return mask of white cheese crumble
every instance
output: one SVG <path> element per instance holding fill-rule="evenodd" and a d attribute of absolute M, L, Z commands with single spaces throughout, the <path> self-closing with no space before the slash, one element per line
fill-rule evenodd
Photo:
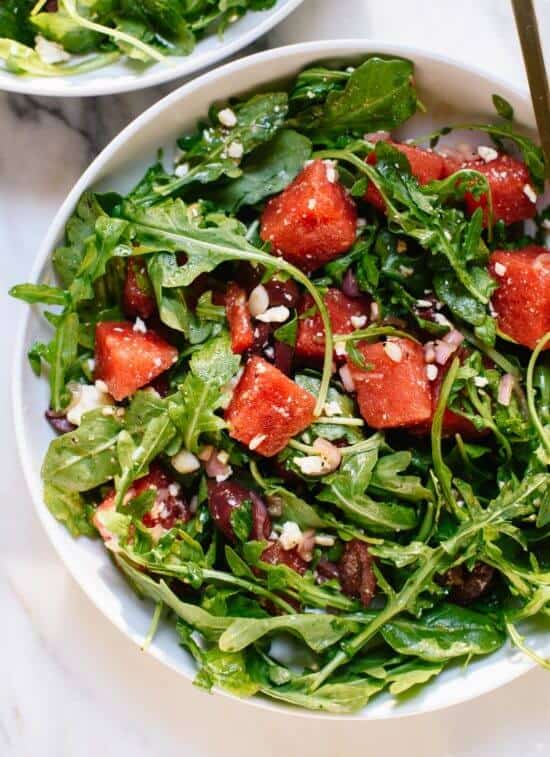
<path fill-rule="evenodd" d="M 335 183 L 337 179 L 337 174 L 335 166 L 335 162 L 331 160 L 325 160 L 324 162 L 326 169 L 326 176 L 329 183 Z"/>
<path fill-rule="evenodd" d="M 334 344 L 334 350 L 335 354 L 339 357 L 344 357 L 347 353 L 345 343 L 340 341 L 336 341 Z"/>
<path fill-rule="evenodd" d="M 228 128 L 234 127 L 237 123 L 237 119 L 236 115 L 233 110 L 229 108 L 225 108 L 218 112 L 218 119 L 222 125 Z"/>
<path fill-rule="evenodd" d="M 40 34 L 35 37 L 35 49 L 40 58 L 45 64 L 52 65 L 70 60 L 71 56 L 61 45 L 55 42 L 48 40 Z"/>
<path fill-rule="evenodd" d="M 105 384 L 101 381 L 97 381 L 94 385 L 78 384 L 71 384 L 69 387 L 71 394 L 71 400 L 66 414 L 67 420 L 75 426 L 79 426 L 84 414 L 99 408 L 105 408 L 114 404 L 114 400 L 108 392 Z"/>
<path fill-rule="evenodd" d="M 183 449 L 171 458 L 171 464 L 178 473 L 183 474 L 194 472 L 200 468 L 200 463 L 197 457 L 192 453 L 185 449 Z"/>
<path fill-rule="evenodd" d="M 334 400 L 324 403 L 323 410 L 325 416 L 330 417 L 341 415 L 342 413 L 340 406 L 338 402 Z"/>
<path fill-rule="evenodd" d="M 175 168 L 174 173 L 176 177 L 181 178 L 185 177 L 188 173 L 190 168 L 189 163 L 185 162 L 180 164 Z"/>
<path fill-rule="evenodd" d="M 434 381 L 437 379 L 438 375 L 438 370 L 437 366 L 431 363 L 426 366 L 426 374 L 429 381 Z"/>
<path fill-rule="evenodd" d="M 283 549 L 287 551 L 292 549 L 300 544 L 302 540 L 302 533 L 297 523 L 290 521 L 286 521 L 283 525 L 282 531 L 279 537 L 279 541 Z"/>
<path fill-rule="evenodd" d="M 229 144 L 227 152 L 229 157 L 235 159 L 241 159 L 244 153 L 244 148 L 241 142 L 234 141 Z"/>
<path fill-rule="evenodd" d="M 475 376 L 474 379 L 474 383 L 476 387 L 483 388 L 487 386 L 489 382 L 487 378 L 482 376 Z"/>
<path fill-rule="evenodd" d="M 174 482 L 168 485 L 168 492 L 170 496 L 175 497 L 176 497 L 180 494 L 181 488 L 180 484 Z"/>
<path fill-rule="evenodd" d="M 478 155 L 487 163 L 496 160 L 498 157 L 498 153 L 493 147 L 480 145 L 477 149 Z"/>
<path fill-rule="evenodd" d="M 282 323 L 286 321 L 289 317 L 290 313 L 289 309 L 285 306 L 278 306 L 267 309 L 265 312 L 258 315 L 257 318 L 259 320 L 266 323 Z"/>
<path fill-rule="evenodd" d="M 315 209 L 317 204 L 317 200 L 314 198 L 310 198 L 307 203 L 307 206 L 309 210 L 313 210 Z"/>
<path fill-rule="evenodd" d="M 392 361 L 397 363 L 401 362 L 402 358 L 402 350 L 400 346 L 394 342 L 388 340 L 384 345 L 384 350 L 387 355 Z"/>
<path fill-rule="evenodd" d="M 136 317 L 136 318 L 135 322 L 133 326 L 133 330 L 134 332 L 143 334 L 147 333 L 147 327 L 143 320 L 139 317 Z"/>
<path fill-rule="evenodd" d="M 324 463 L 323 458 L 319 455 L 311 455 L 313 456 L 297 457 L 294 458 L 294 463 L 304 475 L 312 476 L 321 475 L 324 471 Z"/>
<path fill-rule="evenodd" d="M 255 436 L 254 436 L 248 445 L 250 450 L 253 451 L 258 448 L 267 437 L 265 434 L 259 434 Z"/>
<path fill-rule="evenodd" d="M 505 275 L 507 270 L 507 267 L 503 264 L 499 262 L 496 262 L 494 268 L 496 274 L 501 277 Z"/>
<path fill-rule="evenodd" d="M 422 299 L 418 299 L 416 302 L 416 307 L 422 309 L 426 308 L 430 308 L 432 306 L 432 302 L 429 300 Z"/>
<path fill-rule="evenodd" d="M 366 325 L 367 321 L 367 317 L 364 315 L 353 315 L 350 319 L 352 326 L 356 329 L 361 329 Z"/>
<path fill-rule="evenodd" d="M 317 534 L 314 539 L 316 545 L 326 547 L 332 547 L 335 543 L 335 538 L 328 534 Z"/>
<path fill-rule="evenodd" d="M 536 203 L 537 201 L 537 196 L 532 186 L 528 184 L 525 184 L 523 188 L 523 192 L 526 197 L 531 201 L 529 202 Z"/>

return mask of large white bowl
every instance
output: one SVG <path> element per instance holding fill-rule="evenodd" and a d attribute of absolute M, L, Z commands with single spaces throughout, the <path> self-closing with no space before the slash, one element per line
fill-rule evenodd
<path fill-rule="evenodd" d="M 535 120 L 527 97 L 496 78 L 488 77 L 472 67 L 419 50 L 375 41 L 340 41 L 302 44 L 273 50 L 231 63 L 190 82 L 155 105 L 126 128 L 95 160 L 77 183 L 57 214 L 39 252 L 30 280 L 39 281 L 51 277 L 50 254 L 62 238 L 65 225 L 83 191 L 90 188 L 127 191 L 154 159 L 159 145 L 169 148 L 181 133 L 193 128 L 196 119 L 206 113 L 211 102 L 221 97 L 241 93 L 294 75 L 304 67 L 317 61 L 334 59 L 350 61 L 375 52 L 408 57 L 416 62 L 416 78 L 423 102 L 428 106 L 429 114 L 415 117 L 407 131 L 425 134 L 432 126 L 470 118 L 492 118 L 491 94 L 497 92 L 507 98 L 514 107 L 518 122 L 529 132 Z M 101 543 L 84 539 L 74 540 L 47 510 L 42 501 L 40 465 L 52 434 L 42 417 L 48 402 L 48 382 L 36 379 L 28 367 L 26 352 L 34 340 L 47 340 L 50 331 L 37 308 L 30 308 L 23 323 L 16 351 L 13 384 L 17 439 L 25 473 L 39 517 L 57 551 L 71 573 L 100 610 L 137 645 L 141 643 L 149 627 L 152 609 L 147 603 L 139 602 L 112 564 Z M 381 696 L 354 718 L 376 719 L 421 713 L 469 699 L 506 683 L 532 667 L 532 663 L 508 646 L 490 657 L 474 659 L 467 668 L 457 666 L 447 671 L 413 697 L 397 704 L 388 696 Z M 150 654 L 186 677 L 194 677 L 195 665 L 179 646 L 172 624 L 161 628 L 149 650 Z M 542 653 L 550 654 L 550 637 L 534 630 L 528 641 Z M 278 709 L 285 707 L 256 697 L 247 701 Z M 287 712 L 308 713 L 287 707 Z"/>
<path fill-rule="evenodd" d="M 188 56 L 167 57 L 165 61 L 159 62 L 141 71 L 135 69 L 123 60 L 88 73 L 69 76 L 49 77 L 29 77 L 17 75 L 2 69 L 0 63 L 0 90 L 32 95 L 67 97 L 100 96 L 138 90 L 188 76 L 212 66 L 222 60 L 231 56 L 257 40 L 290 14 L 304 0 L 278 0 L 275 6 L 268 10 L 256 12 L 252 11 L 228 27 L 221 38 L 214 32 L 198 42 L 193 52 Z"/>

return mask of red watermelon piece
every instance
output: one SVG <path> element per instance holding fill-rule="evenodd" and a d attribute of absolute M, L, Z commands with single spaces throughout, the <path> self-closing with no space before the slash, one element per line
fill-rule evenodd
<path fill-rule="evenodd" d="M 239 354 L 251 348 L 254 343 L 254 334 L 250 312 L 247 299 L 246 291 L 236 283 L 231 282 L 228 287 L 225 298 L 226 315 L 229 323 L 232 347 L 233 352 Z"/>
<path fill-rule="evenodd" d="M 143 515 L 142 522 L 146 527 L 151 528 L 159 527 L 164 531 L 170 530 L 177 522 L 186 523 L 191 517 L 191 512 L 178 484 L 157 464 L 152 464 L 149 474 L 135 482 L 129 490 L 125 498 L 125 503 L 149 489 L 155 489 L 156 497 L 153 505 L 149 511 Z M 112 538 L 113 534 L 106 528 L 101 519 L 101 513 L 115 509 L 115 492 L 111 491 L 97 508 L 93 517 L 93 522 L 105 542 Z"/>
<path fill-rule="evenodd" d="M 225 418 L 229 425 L 229 433 L 235 439 L 246 445 L 251 445 L 256 452 L 267 457 L 271 457 L 281 451 L 292 437 L 305 429 L 313 422 L 315 401 L 313 396 L 289 378 L 278 369 L 260 357 L 254 357 L 248 360 L 245 370 L 234 391 L 232 399 L 225 413 Z"/>
<path fill-rule="evenodd" d="M 410 165 L 412 175 L 416 177 L 418 181 L 421 185 L 426 184 L 433 180 L 441 179 L 444 175 L 445 163 L 444 157 L 433 151 L 409 145 L 389 141 L 389 144 L 394 147 L 406 156 Z M 385 211 L 385 203 L 379 191 L 373 184 L 369 184 L 364 199 L 381 211 Z M 367 159 L 367 163 L 375 166 L 377 159 L 375 153 L 371 152 Z"/>
<path fill-rule="evenodd" d="M 104 381 L 110 394 L 118 401 L 122 400 L 133 394 L 136 390 L 148 384 L 176 362 L 178 355 L 178 350 L 163 339 L 150 329 L 144 333 L 140 330 L 136 330 L 131 322 L 101 322 L 96 325 L 95 340 L 95 378 Z"/>
<path fill-rule="evenodd" d="M 466 168 L 478 171 L 487 177 L 491 191 L 493 204 L 494 221 L 502 220 L 506 225 L 532 218 L 536 215 L 536 205 L 532 198 L 534 192 L 529 172 L 524 163 L 503 153 L 495 159 L 488 162 L 482 159 L 470 160 L 461 162 L 454 158 L 447 158 L 445 162 L 445 176 L 449 176 L 461 168 Z M 467 212 L 471 214 L 479 207 L 483 208 L 485 225 L 487 222 L 487 195 L 482 195 L 478 200 L 470 193 L 465 194 L 465 203 Z"/>
<path fill-rule="evenodd" d="M 349 334 L 357 328 L 364 327 L 368 324 L 370 306 L 366 298 L 350 298 L 338 289 L 328 289 L 324 295 L 323 299 L 328 310 L 332 329 L 334 334 Z M 325 345 L 324 330 L 321 317 L 310 295 L 306 294 L 302 298 L 298 308 L 299 314 L 303 314 L 314 309 L 312 315 L 299 320 L 296 348 L 296 357 L 306 360 L 319 360 L 323 358 Z M 353 324 L 352 317 L 356 324 L 364 322 L 361 326 Z"/>
<path fill-rule="evenodd" d="M 380 429 L 413 426 L 430 421 L 432 414 L 432 399 L 431 388 L 427 378 L 423 347 L 409 339 L 398 338 L 373 344 L 361 343 L 357 346 L 371 370 L 363 370 L 348 360 L 348 364 L 357 392 L 357 398 L 361 414 L 370 427 Z"/>
<path fill-rule="evenodd" d="M 533 349 L 540 338 L 550 330 L 550 251 L 543 247 L 531 245 L 520 250 L 512 251 L 494 251 L 490 257 L 489 271 L 499 285 L 492 298 L 492 303 L 497 315 L 499 329 L 520 344 Z"/>
<path fill-rule="evenodd" d="M 139 317 L 145 320 L 151 317 L 156 310 L 156 302 L 146 268 L 145 264 L 141 259 L 133 258 L 129 258 L 127 267 L 123 293 L 123 308 L 126 315 L 131 318 Z"/>
<path fill-rule="evenodd" d="M 271 243 L 274 252 L 308 273 L 323 265 L 344 252 L 354 243 L 356 237 L 357 219 L 356 207 L 339 181 L 336 169 L 320 160 L 316 160 L 306 167 L 282 193 L 268 201 L 261 218 L 260 236 L 263 241 Z"/>

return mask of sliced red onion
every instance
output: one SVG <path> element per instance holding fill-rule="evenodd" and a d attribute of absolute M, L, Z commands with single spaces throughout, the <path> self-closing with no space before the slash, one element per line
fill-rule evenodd
<path fill-rule="evenodd" d="M 338 468 L 341 462 L 342 456 L 339 448 L 326 439 L 320 437 L 315 440 L 313 445 L 314 449 L 318 450 L 325 463 L 324 468 L 324 472 L 332 472 Z"/>
<path fill-rule="evenodd" d="M 453 346 L 443 341 L 438 340 L 435 344 L 435 361 L 440 365 L 445 365 L 455 350 Z"/>
<path fill-rule="evenodd" d="M 510 374 L 506 373 L 501 379 L 498 389 L 498 403 L 504 406 L 508 406 L 510 403 L 513 388 L 514 384 L 514 377 Z"/>
<path fill-rule="evenodd" d="M 457 347 L 464 341 L 464 337 L 461 332 L 456 329 L 452 329 L 443 337 L 443 341 L 452 346 Z"/>
<path fill-rule="evenodd" d="M 301 540 L 297 547 L 298 554 L 304 561 L 308 562 L 312 560 L 313 552 L 315 545 L 315 531 L 312 529 L 308 529 L 307 531 L 303 532 Z"/>
<path fill-rule="evenodd" d="M 68 420 L 64 412 L 57 412 L 50 410 L 46 410 L 45 415 L 48 422 L 57 433 L 64 434 L 74 430 L 77 427 Z"/>
<path fill-rule="evenodd" d="M 339 374 L 343 385 L 347 392 L 355 392 L 355 384 L 350 370 L 348 365 L 343 365 L 339 370 Z"/>
<path fill-rule="evenodd" d="M 224 455 L 220 451 L 213 447 L 210 456 L 206 461 L 204 467 L 207 476 L 211 478 L 216 478 L 217 481 L 222 481 L 228 478 L 232 474 L 232 469 L 225 459 Z"/>
<path fill-rule="evenodd" d="M 351 298 L 357 298 L 361 295 L 356 278 L 353 271 L 351 267 L 347 270 L 343 279 L 342 286 L 342 290 L 345 295 Z"/>
<path fill-rule="evenodd" d="M 390 132 L 381 130 L 375 132 L 365 133 L 363 137 L 365 141 L 371 142 L 372 143 L 376 143 L 380 141 L 385 141 L 389 140 L 390 136 Z"/>

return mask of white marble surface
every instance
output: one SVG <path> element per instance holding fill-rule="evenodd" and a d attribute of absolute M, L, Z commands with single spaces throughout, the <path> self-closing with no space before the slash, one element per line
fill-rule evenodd
<path fill-rule="evenodd" d="M 0 532 L 0 753 L 1 757 L 178 756 L 291 755 L 333 757 L 363 753 L 420 757 L 531 757 L 550 754 L 550 676 L 539 669 L 491 694 L 452 709 L 399 722 L 351 723 L 286 718 L 200 692 L 136 649 L 98 613 L 64 570 L 35 518 L 16 455 L 11 428 L 10 365 L 16 325 L 24 307 L 0 297 L 0 336 L 4 357 L 0 364 L 2 473 L 0 491 L 4 515 Z M 27 277 L 38 243 L 61 200 L 93 156 L 128 121 L 163 94 L 159 89 L 143 93 L 83 102 L 46 100 L 0 95 L 0 245 L 3 261 L 0 271 L 0 291 Z M 368 36 L 419 45 L 472 61 L 522 85 L 524 80 L 508 2 L 504 0 L 309 0 L 270 37 L 272 45 L 320 37 Z M 550 0 L 538 0 L 544 38 L 550 43 Z"/>

